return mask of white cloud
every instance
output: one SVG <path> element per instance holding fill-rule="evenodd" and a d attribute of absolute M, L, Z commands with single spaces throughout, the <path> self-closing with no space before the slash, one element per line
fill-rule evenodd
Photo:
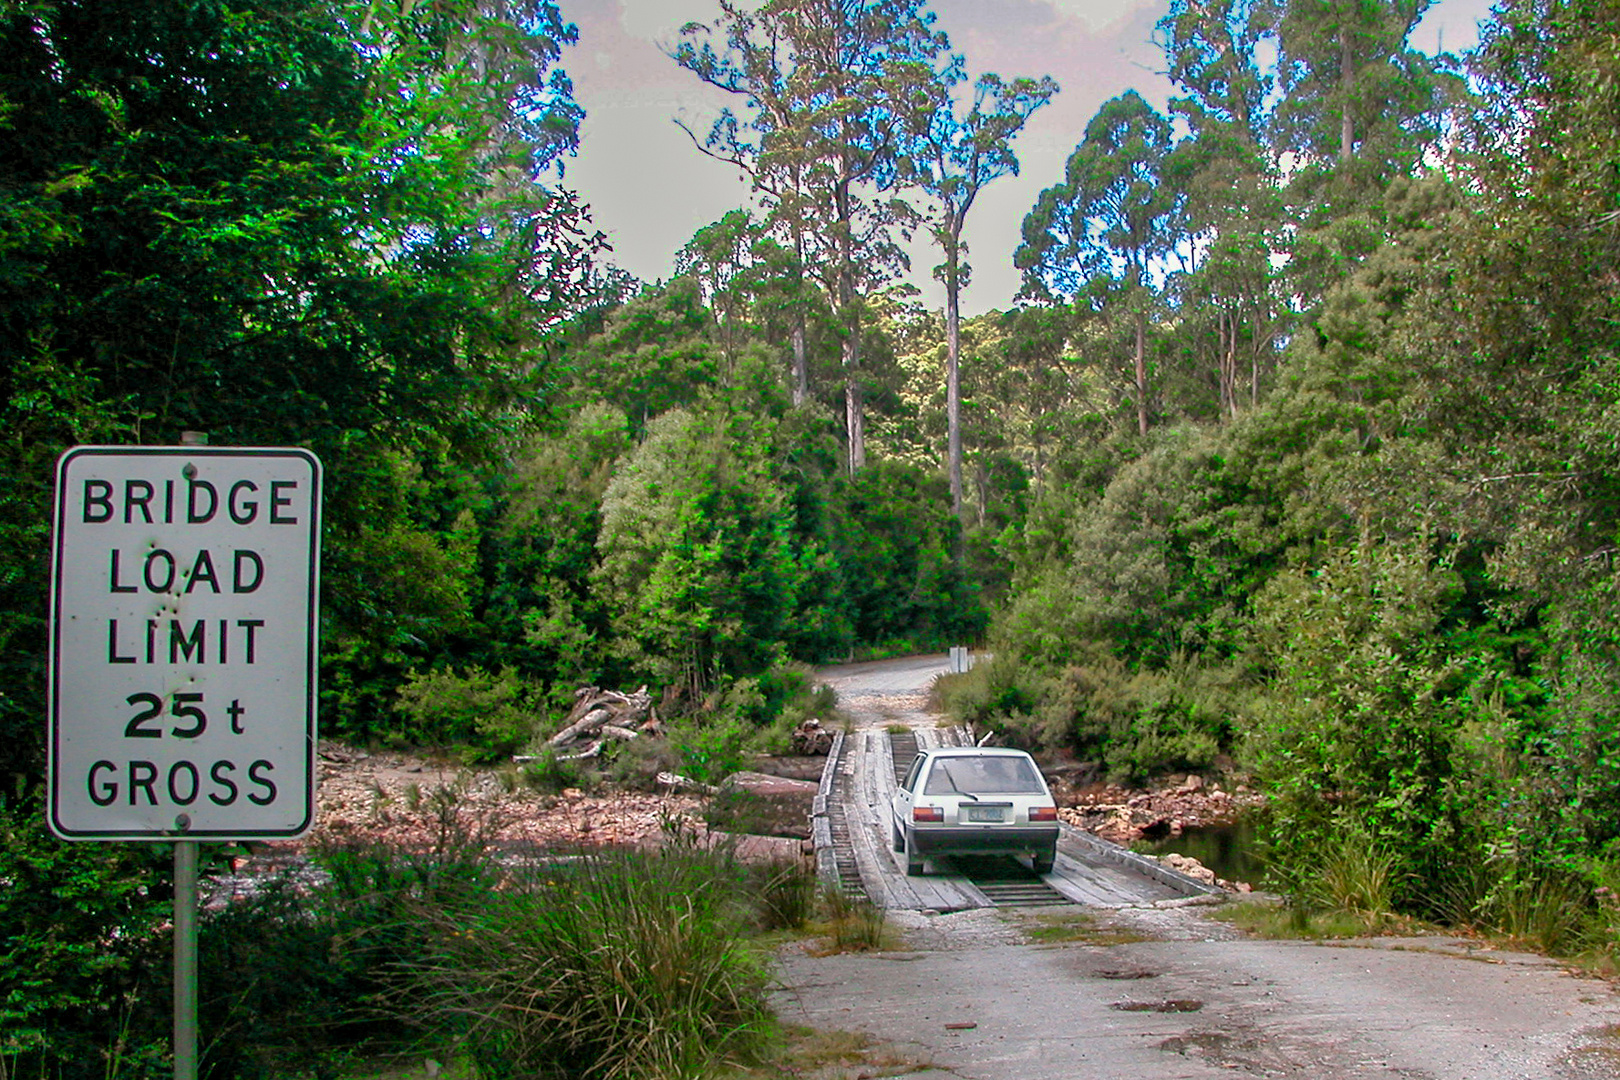
<path fill-rule="evenodd" d="M 1080 20 L 1092 34 L 1101 32 L 1130 18 L 1138 11 L 1145 8 L 1160 8 L 1164 6 L 1162 0 L 1052 0 L 1052 5 L 1059 15 Z"/>
<path fill-rule="evenodd" d="M 719 6 L 712 0 L 619 0 L 620 24 L 628 35 L 645 40 L 657 42 L 673 38 L 681 27 L 689 22 L 711 22 L 719 16 Z"/>

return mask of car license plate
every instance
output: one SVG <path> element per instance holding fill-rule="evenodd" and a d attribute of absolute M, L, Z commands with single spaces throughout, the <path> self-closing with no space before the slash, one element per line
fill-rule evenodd
<path fill-rule="evenodd" d="M 1004 821 L 1004 809 L 1000 807 L 967 806 L 965 821 L 979 823 L 999 823 Z"/>

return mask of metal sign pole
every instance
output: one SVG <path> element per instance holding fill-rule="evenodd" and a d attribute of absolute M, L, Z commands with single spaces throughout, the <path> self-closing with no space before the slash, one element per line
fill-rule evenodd
<path fill-rule="evenodd" d="M 174 844 L 173 948 L 174 984 L 173 1000 L 174 1008 L 173 1041 L 175 1080 L 197 1080 L 197 1004 L 198 992 L 197 969 L 198 845 L 197 841 L 177 840 Z"/>

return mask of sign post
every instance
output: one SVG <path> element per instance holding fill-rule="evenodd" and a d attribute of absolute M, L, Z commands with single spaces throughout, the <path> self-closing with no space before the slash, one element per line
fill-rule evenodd
<path fill-rule="evenodd" d="M 195 968 L 196 842 L 297 837 L 313 825 L 321 480 L 319 459 L 303 449 L 184 447 L 75 447 L 62 455 L 57 468 L 50 638 L 48 824 L 64 840 L 174 841 L 176 877 L 175 919 L 176 1077 L 195 1077 Z"/>

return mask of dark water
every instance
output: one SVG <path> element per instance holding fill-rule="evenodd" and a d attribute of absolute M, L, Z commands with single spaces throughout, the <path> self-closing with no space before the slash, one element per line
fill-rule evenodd
<path fill-rule="evenodd" d="M 1254 830 L 1251 824 L 1242 821 L 1229 825 L 1187 828 L 1180 837 L 1170 837 L 1154 843 L 1136 845 L 1139 850 L 1156 855 L 1176 853 L 1196 858 L 1220 877 L 1228 880 L 1258 883 L 1263 873 L 1263 866 L 1254 847 Z"/>

